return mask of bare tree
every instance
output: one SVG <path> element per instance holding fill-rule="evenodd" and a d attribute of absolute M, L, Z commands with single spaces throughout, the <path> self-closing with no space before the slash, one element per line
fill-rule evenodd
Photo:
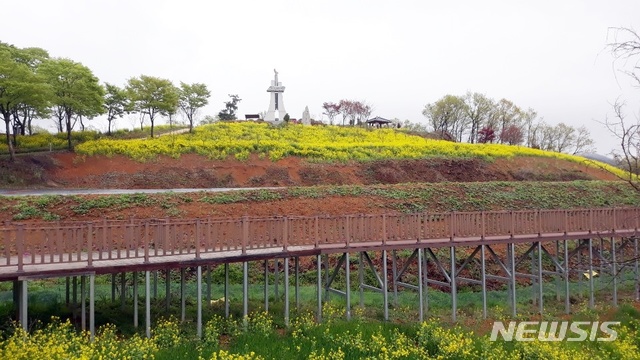
<path fill-rule="evenodd" d="M 594 146 L 594 142 L 588 130 L 584 125 L 576 129 L 574 145 L 573 154 L 578 154 L 582 153 L 595 152 Z"/>
<path fill-rule="evenodd" d="M 337 115 L 341 113 L 340 108 L 340 104 L 338 104 L 331 102 L 324 102 L 322 106 L 324 110 L 323 114 L 324 114 L 328 116 L 330 125 L 334 125 L 334 120 Z"/>
<path fill-rule="evenodd" d="M 606 45 L 614 57 L 614 65 L 619 66 L 619 71 L 627 75 L 636 82 L 636 87 L 640 87 L 640 36 L 633 28 L 616 27 L 618 28 L 610 28 L 608 37 L 613 40 Z"/>
<path fill-rule="evenodd" d="M 475 93 L 467 92 L 463 98 L 467 106 L 465 108 L 466 114 L 470 124 L 469 143 L 474 143 L 477 141 L 478 133 L 480 130 L 490 117 L 494 107 L 493 100 L 480 93 Z"/>
<path fill-rule="evenodd" d="M 628 121 L 624 112 L 625 103 L 618 99 L 612 106 L 614 113 L 614 119 L 607 118 L 604 123 L 608 130 L 619 140 L 620 144 L 619 152 L 614 152 L 615 157 L 623 164 L 623 167 L 629 171 L 625 180 L 638 191 L 640 191 L 640 184 L 636 175 L 639 169 L 640 149 L 640 121 L 637 116 L 635 121 Z"/>

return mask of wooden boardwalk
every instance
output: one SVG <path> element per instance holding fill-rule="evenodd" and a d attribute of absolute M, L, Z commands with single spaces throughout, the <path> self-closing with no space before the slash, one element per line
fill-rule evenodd
<path fill-rule="evenodd" d="M 184 267 L 277 258 L 366 251 L 468 246 L 582 239 L 600 237 L 636 237 L 640 215 L 640 208 L 596 209 L 434 213 L 292 217 L 217 219 L 155 219 L 105 220 L 94 222 L 6 223 L 0 227 L 0 281 L 13 280 L 23 277 L 62 276 L 68 272 L 90 271 L 96 274 Z"/>

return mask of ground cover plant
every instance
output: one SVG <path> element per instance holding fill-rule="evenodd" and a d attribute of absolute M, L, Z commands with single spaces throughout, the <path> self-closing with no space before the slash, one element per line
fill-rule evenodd
<path fill-rule="evenodd" d="M 32 135 L 17 135 L 15 138 L 15 148 L 17 153 L 57 150 L 63 150 L 67 148 L 67 133 L 58 133 L 54 134 L 47 132 L 40 132 Z M 71 133 L 71 140 L 73 145 L 77 145 L 89 141 L 107 137 L 111 139 L 136 139 L 150 137 L 150 127 L 146 127 L 142 129 L 137 128 L 132 130 L 127 129 L 114 131 L 111 136 L 107 136 L 96 131 L 75 131 Z M 155 126 L 154 133 L 160 135 L 182 129 L 186 126 L 164 125 Z M 9 150 L 5 142 L 0 145 L 0 154 L 8 154 Z"/>
<path fill-rule="evenodd" d="M 99 139 L 81 144 L 75 149 L 78 153 L 89 155 L 125 155 L 141 161 L 150 160 L 162 154 L 176 158 L 183 154 L 194 153 L 217 159 L 226 159 L 229 155 L 245 161 L 253 153 L 275 160 L 288 156 L 296 156 L 317 161 L 335 161 L 389 159 L 413 159 L 429 157 L 459 157 L 491 159 L 495 158 L 519 156 L 535 156 L 555 158 L 584 163 L 584 158 L 561 153 L 544 151 L 525 147 L 496 144 L 470 144 L 428 139 L 392 129 L 369 129 L 354 127 L 324 126 L 314 127 L 295 125 L 274 127 L 264 123 L 242 122 L 232 123 L 221 122 L 214 124 L 197 127 L 193 133 L 168 138 L 164 137 L 150 139 L 128 140 Z M 605 164 L 588 162 L 596 166 L 624 175 L 620 170 Z"/>
<path fill-rule="evenodd" d="M 84 220 L 99 217 L 118 218 L 141 217 L 236 217 L 247 214 L 247 207 L 233 208 L 228 205 L 252 206 L 251 211 L 254 216 L 289 215 L 321 215 L 338 213 L 343 214 L 342 208 L 324 208 L 322 202 L 314 202 L 314 207 L 310 208 L 307 201 L 338 199 L 340 204 L 346 199 L 363 206 L 350 213 L 414 212 L 483 211 L 507 209 L 557 209 L 636 206 L 640 201 L 640 194 L 623 182 L 591 181 L 574 181 L 570 182 L 488 182 L 466 183 L 431 183 L 357 186 L 359 185 L 299 187 L 275 189 L 244 190 L 214 193 L 207 192 L 109 195 L 99 196 L 53 196 L 1 197 L 0 220 L 12 220 L 16 221 L 73 219 Z M 263 206 L 260 211 L 256 205 Z"/>
<path fill-rule="evenodd" d="M 490 341 L 488 334 L 476 332 L 432 318 L 420 323 L 383 323 L 365 319 L 362 312 L 355 311 L 355 319 L 349 322 L 342 320 L 343 310 L 328 302 L 323 308 L 323 321 L 318 323 L 310 312 L 302 312 L 293 318 L 289 327 L 276 326 L 272 315 L 260 311 L 251 313 L 243 319 L 213 316 L 204 326 L 202 339 L 198 339 L 174 317 L 160 319 L 153 327 L 151 338 L 147 339 L 137 334 L 121 337 L 113 325 L 99 327 L 94 341 L 90 340 L 89 333 L 77 333 L 69 321 L 55 320 L 28 333 L 16 326 L 3 333 L 3 339 L 0 343 L 0 357 L 16 359 L 40 359 L 44 357 L 52 359 L 241 359 L 510 359 L 640 359 L 639 312 L 630 305 L 624 305 L 615 314 L 624 314 L 622 324 L 616 328 L 618 338 L 611 342 L 590 341 L 578 343 L 566 341 L 548 342 L 535 339 L 525 342 Z"/>

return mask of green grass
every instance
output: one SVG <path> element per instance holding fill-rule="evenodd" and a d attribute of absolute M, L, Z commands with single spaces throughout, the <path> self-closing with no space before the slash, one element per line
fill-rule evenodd
<path fill-rule="evenodd" d="M 341 197 L 366 197 L 379 207 L 392 211 L 407 213 L 427 211 L 433 212 L 545 209 L 559 209 L 639 206 L 640 194 L 626 183 L 619 181 L 573 181 L 569 182 L 487 182 L 465 183 L 433 183 L 363 186 L 359 185 L 336 186 L 297 187 L 281 189 L 266 189 L 213 193 L 188 193 L 134 194 L 95 196 L 47 196 L 25 197 L 0 197 L 4 206 L 14 220 L 40 219 L 53 220 L 64 219 L 66 212 L 81 215 L 97 210 L 119 210 L 137 207 L 157 207 L 159 215 L 172 217 L 187 216 L 178 209 L 179 205 L 187 203 L 199 203 L 205 205 L 219 205 L 237 203 L 254 203 L 306 198 L 319 199 Z"/>

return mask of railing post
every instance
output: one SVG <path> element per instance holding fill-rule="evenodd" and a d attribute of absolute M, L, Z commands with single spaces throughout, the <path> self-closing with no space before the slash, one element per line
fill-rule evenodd
<path fill-rule="evenodd" d="M 515 230 L 515 218 L 514 220 L 515 215 L 513 211 L 509 211 L 510 217 L 509 215 L 510 223 L 510 238 L 513 239 Z"/>
<path fill-rule="evenodd" d="M 383 214 L 382 217 L 382 244 L 385 245 L 387 241 L 386 221 L 386 214 Z"/>
<path fill-rule="evenodd" d="M 21 272 L 23 271 L 23 267 L 24 263 L 23 259 L 24 251 L 24 225 L 22 224 L 18 224 L 17 226 L 16 243 L 16 247 L 18 255 L 18 271 Z"/>
<path fill-rule="evenodd" d="M 613 227 L 612 232 L 613 230 L 614 234 L 617 228 L 616 213 L 616 208 L 614 207 L 612 211 L 613 213 Z"/>
<path fill-rule="evenodd" d="M 149 225 L 148 221 L 145 221 L 144 226 L 144 235 L 143 239 L 144 243 L 144 263 L 149 263 Z"/>
<path fill-rule="evenodd" d="M 318 216 L 315 216 L 314 218 L 315 236 L 315 248 L 318 248 L 319 246 L 319 221 Z"/>
<path fill-rule="evenodd" d="M 537 209 L 535 213 L 537 217 L 537 223 L 538 233 L 538 237 L 541 237 L 542 231 L 542 221 L 541 210 L 539 209 Z"/>
<path fill-rule="evenodd" d="M 452 242 L 454 241 L 455 233 L 455 222 L 456 212 L 454 211 L 453 210 L 450 214 L 450 241 Z"/>
<path fill-rule="evenodd" d="M 249 227 L 248 221 L 248 217 L 244 215 L 241 221 L 242 229 L 242 237 L 241 252 L 244 256 L 247 252 L 247 246 L 249 233 L 248 225 Z"/>
<path fill-rule="evenodd" d="M 349 248 L 350 246 L 350 217 L 348 214 L 346 217 L 345 224 L 346 242 L 346 247 Z"/>
<path fill-rule="evenodd" d="M 593 208 L 590 208 L 589 211 L 589 231 L 588 229 L 589 234 L 591 234 L 593 230 Z"/>
<path fill-rule="evenodd" d="M 567 235 L 568 229 L 568 211 L 566 208 L 564 211 L 564 235 Z"/>
<path fill-rule="evenodd" d="M 288 217 L 284 216 L 283 219 L 283 250 L 286 251 L 287 251 L 288 247 Z"/>
<path fill-rule="evenodd" d="M 484 240 L 486 235 L 485 230 L 485 220 L 486 222 L 485 216 L 485 212 L 483 211 L 481 211 L 481 240 Z"/>
<path fill-rule="evenodd" d="M 200 247 L 201 227 L 201 221 L 200 219 L 196 219 L 196 226 L 195 245 L 196 259 L 200 259 Z"/>
<path fill-rule="evenodd" d="M 93 229 L 92 224 L 90 221 L 87 226 L 87 245 L 88 267 L 92 267 L 93 259 Z"/>

